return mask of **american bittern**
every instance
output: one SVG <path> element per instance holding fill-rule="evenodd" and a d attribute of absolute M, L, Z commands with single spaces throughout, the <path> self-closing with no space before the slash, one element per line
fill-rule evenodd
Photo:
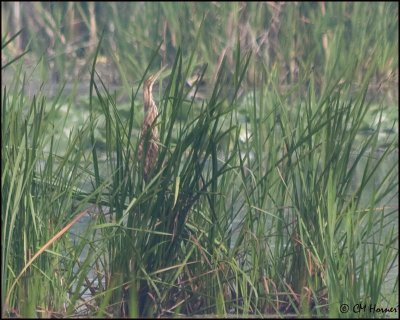
<path fill-rule="evenodd" d="M 152 92 L 153 85 L 161 73 L 165 69 L 163 68 L 155 74 L 149 76 L 145 81 L 143 86 L 144 106 L 144 110 L 145 114 L 142 126 L 141 133 L 140 141 L 138 149 L 138 157 L 139 161 L 143 161 L 143 155 L 144 157 L 144 163 L 143 167 L 144 179 L 147 180 L 154 166 L 157 159 L 158 153 L 158 149 L 159 135 L 157 127 L 153 124 L 158 115 L 158 110 L 156 105 L 153 99 Z"/>

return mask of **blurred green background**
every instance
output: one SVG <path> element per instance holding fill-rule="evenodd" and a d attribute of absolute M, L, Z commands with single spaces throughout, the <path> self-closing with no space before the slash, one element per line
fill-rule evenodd
<path fill-rule="evenodd" d="M 233 315 L 358 316 L 397 316 L 393 313 L 340 313 L 339 303 L 394 306 L 398 296 L 398 5 L 394 2 L 239 2 L 230 3 L 206 2 L 2 2 L 2 212 L 2 295 L 3 316 L 131 316 Z M 144 77 L 167 65 L 153 92 L 161 113 L 158 122 L 161 137 L 159 171 L 150 183 L 142 183 L 135 151 L 143 117 L 141 88 Z"/>
<path fill-rule="evenodd" d="M 79 2 L 2 2 L 2 39 L 22 30 L 21 35 L 2 53 L 3 62 L 29 48 L 29 53 L 25 58 L 37 82 L 74 82 L 79 79 L 82 87 L 88 80 L 88 65 L 98 42 L 100 32 L 105 32 L 98 69 L 105 82 L 118 88 L 122 86 L 129 92 L 132 84 L 140 80 L 149 63 L 154 50 L 160 46 L 153 68 L 172 63 L 178 50 L 182 50 L 184 59 L 194 55 L 193 75 L 207 63 L 208 69 L 205 78 L 208 85 L 214 79 L 225 55 L 232 76 L 235 68 L 236 49 L 239 43 L 241 54 L 251 52 L 253 58 L 245 76 L 245 84 L 262 83 L 261 77 L 276 77 L 282 93 L 312 70 L 316 80 L 316 89 L 325 90 L 329 78 L 344 80 L 351 75 L 355 91 L 359 88 L 367 70 L 374 69 L 370 91 L 374 97 L 384 95 L 394 105 L 398 99 L 398 4 L 394 2 L 388 3 L 308 2 L 290 3 L 278 2 L 191 3 Z"/>

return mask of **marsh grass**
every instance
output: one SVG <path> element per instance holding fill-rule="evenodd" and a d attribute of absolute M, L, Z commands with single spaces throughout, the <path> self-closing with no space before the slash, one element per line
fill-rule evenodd
<path fill-rule="evenodd" d="M 392 95 L 391 103 L 396 103 L 396 69 L 398 65 L 398 6 L 394 3 L 370 3 L 366 6 L 361 3 L 317 3 L 277 4 L 265 2 L 255 3 L 188 3 L 175 10 L 174 3 L 105 3 L 99 4 L 75 2 L 58 4 L 44 3 L 6 3 L 2 4 L 3 36 L 21 33 L 2 53 L 12 58 L 25 51 L 28 45 L 35 58 L 32 63 L 41 58 L 40 78 L 46 78 L 49 83 L 58 79 L 60 83 L 82 79 L 78 87 L 89 84 L 88 72 L 102 29 L 106 31 L 98 62 L 105 61 L 112 67 L 101 74 L 103 79 L 123 89 L 124 93 L 129 95 L 132 81 L 143 75 L 155 48 L 161 45 L 159 53 L 155 58 L 156 65 L 172 64 L 180 49 L 185 63 L 193 52 L 194 60 L 191 69 L 207 63 L 209 67 L 204 79 L 208 84 L 214 80 L 224 55 L 228 67 L 226 71 L 229 77 L 233 77 L 237 61 L 235 50 L 240 42 L 241 50 L 255 53 L 243 80 L 250 90 L 254 81 L 258 81 L 258 71 L 263 70 L 269 75 L 274 67 L 280 88 L 291 88 L 303 76 L 302 72 L 314 68 L 316 92 L 320 94 L 331 80 L 354 75 L 353 84 L 358 92 L 365 73 L 373 63 L 378 63 L 378 69 L 371 79 L 370 85 L 375 97 L 384 91 L 388 96 Z M 299 90 L 299 97 L 304 99 L 306 91 Z M 378 61 L 371 61 L 372 56 L 380 57 Z M 205 24 L 200 28 L 204 18 Z"/>
<path fill-rule="evenodd" d="M 348 45 L 363 49 L 377 34 L 366 33 L 349 44 L 345 32 L 334 33 L 324 71 L 312 67 L 316 52 L 303 62 L 290 90 L 282 90 L 280 67 L 260 66 L 256 56 L 243 49 L 240 37 L 234 49 L 219 61 L 211 77 L 204 68 L 199 77 L 212 79 L 207 99 L 198 101 L 185 84 L 197 62 L 198 48 L 204 49 L 208 25 L 200 24 L 190 53 L 177 47 L 169 68 L 160 78 L 166 89 L 155 93 L 160 112 L 157 123 L 160 133 L 159 156 L 151 179 L 145 182 L 141 174 L 143 164 L 137 160 L 138 135 L 142 108 L 140 89 L 146 76 L 159 62 L 162 46 L 140 52 L 147 61 L 145 67 L 136 65 L 132 58 L 119 60 L 119 70 L 137 68 L 142 76 L 131 92 L 130 105 L 122 112 L 117 92 L 111 91 L 96 68 L 107 39 L 106 33 L 99 35 L 99 42 L 89 58 L 88 117 L 71 130 L 67 123 L 77 106 L 59 89 L 55 99 L 49 99 L 40 89 L 31 100 L 24 93 L 28 81 L 20 56 L 4 67 L 16 69 L 11 86 L 2 88 L 2 298 L 3 316 L 40 317 L 86 315 L 100 317 L 174 316 L 189 315 L 242 316 L 283 315 L 346 317 L 381 315 L 370 312 L 341 314 L 340 304 L 393 307 L 398 299 L 398 278 L 387 282 L 398 258 L 397 208 L 391 205 L 398 195 L 397 138 L 389 134 L 382 140 L 382 133 L 388 126 L 384 119 L 386 105 L 381 102 L 368 135 L 358 138 L 372 109 L 367 95 L 371 83 L 382 70 L 381 46 L 370 52 L 367 71 L 359 79 L 360 65 L 366 65 L 361 49 L 358 62 L 342 51 Z M 58 121 L 60 105 L 66 105 L 65 121 Z M 146 9 L 169 12 L 169 3 Z M 293 17 L 297 7 L 288 8 L 283 14 Z M 281 27 L 297 29 L 296 20 L 292 23 Z M 280 54 L 289 54 L 292 50 L 288 44 Z M 2 46 L 6 50 L 18 34 Z M 348 10 L 344 4 L 331 10 Z M 394 49 L 385 42 L 386 52 Z M 354 4 L 354 11 L 365 9 Z"/>

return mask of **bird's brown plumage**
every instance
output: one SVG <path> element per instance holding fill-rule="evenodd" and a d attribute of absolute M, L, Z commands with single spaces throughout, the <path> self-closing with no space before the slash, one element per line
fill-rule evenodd
<path fill-rule="evenodd" d="M 144 110 L 145 114 L 141 131 L 140 141 L 138 151 L 138 157 L 139 161 L 143 161 L 144 156 L 143 173 L 144 179 L 147 180 L 150 175 L 153 168 L 157 159 L 158 153 L 158 149 L 159 135 L 158 130 L 154 123 L 154 122 L 158 115 L 158 110 L 156 105 L 153 99 L 152 92 L 153 85 L 162 71 L 162 69 L 156 73 L 150 76 L 146 79 L 143 86 L 144 104 Z"/>

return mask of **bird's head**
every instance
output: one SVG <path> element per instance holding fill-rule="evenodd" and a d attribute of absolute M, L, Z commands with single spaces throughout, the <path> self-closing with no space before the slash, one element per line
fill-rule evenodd
<path fill-rule="evenodd" d="M 156 108 L 156 107 L 153 100 L 152 93 L 152 88 L 154 83 L 158 78 L 162 72 L 166 67 L 165 65 L 164 67 L 160 69 L 157 73 L 150 75 L 145 81 L 143 85 L 144 101 L 144 109 L 146 113 L 149 109 Z"/>
<path fill-rule="evenodd" d="M 154 83 L 158 78 L 162 72 L 163 71 L 165 70 L 166 66 L 164 66 L 157 72 L 151 75 L 145 80 L 144 84 L 144 88 L 150 91 L 152 90 L 152 87 Z"/>

